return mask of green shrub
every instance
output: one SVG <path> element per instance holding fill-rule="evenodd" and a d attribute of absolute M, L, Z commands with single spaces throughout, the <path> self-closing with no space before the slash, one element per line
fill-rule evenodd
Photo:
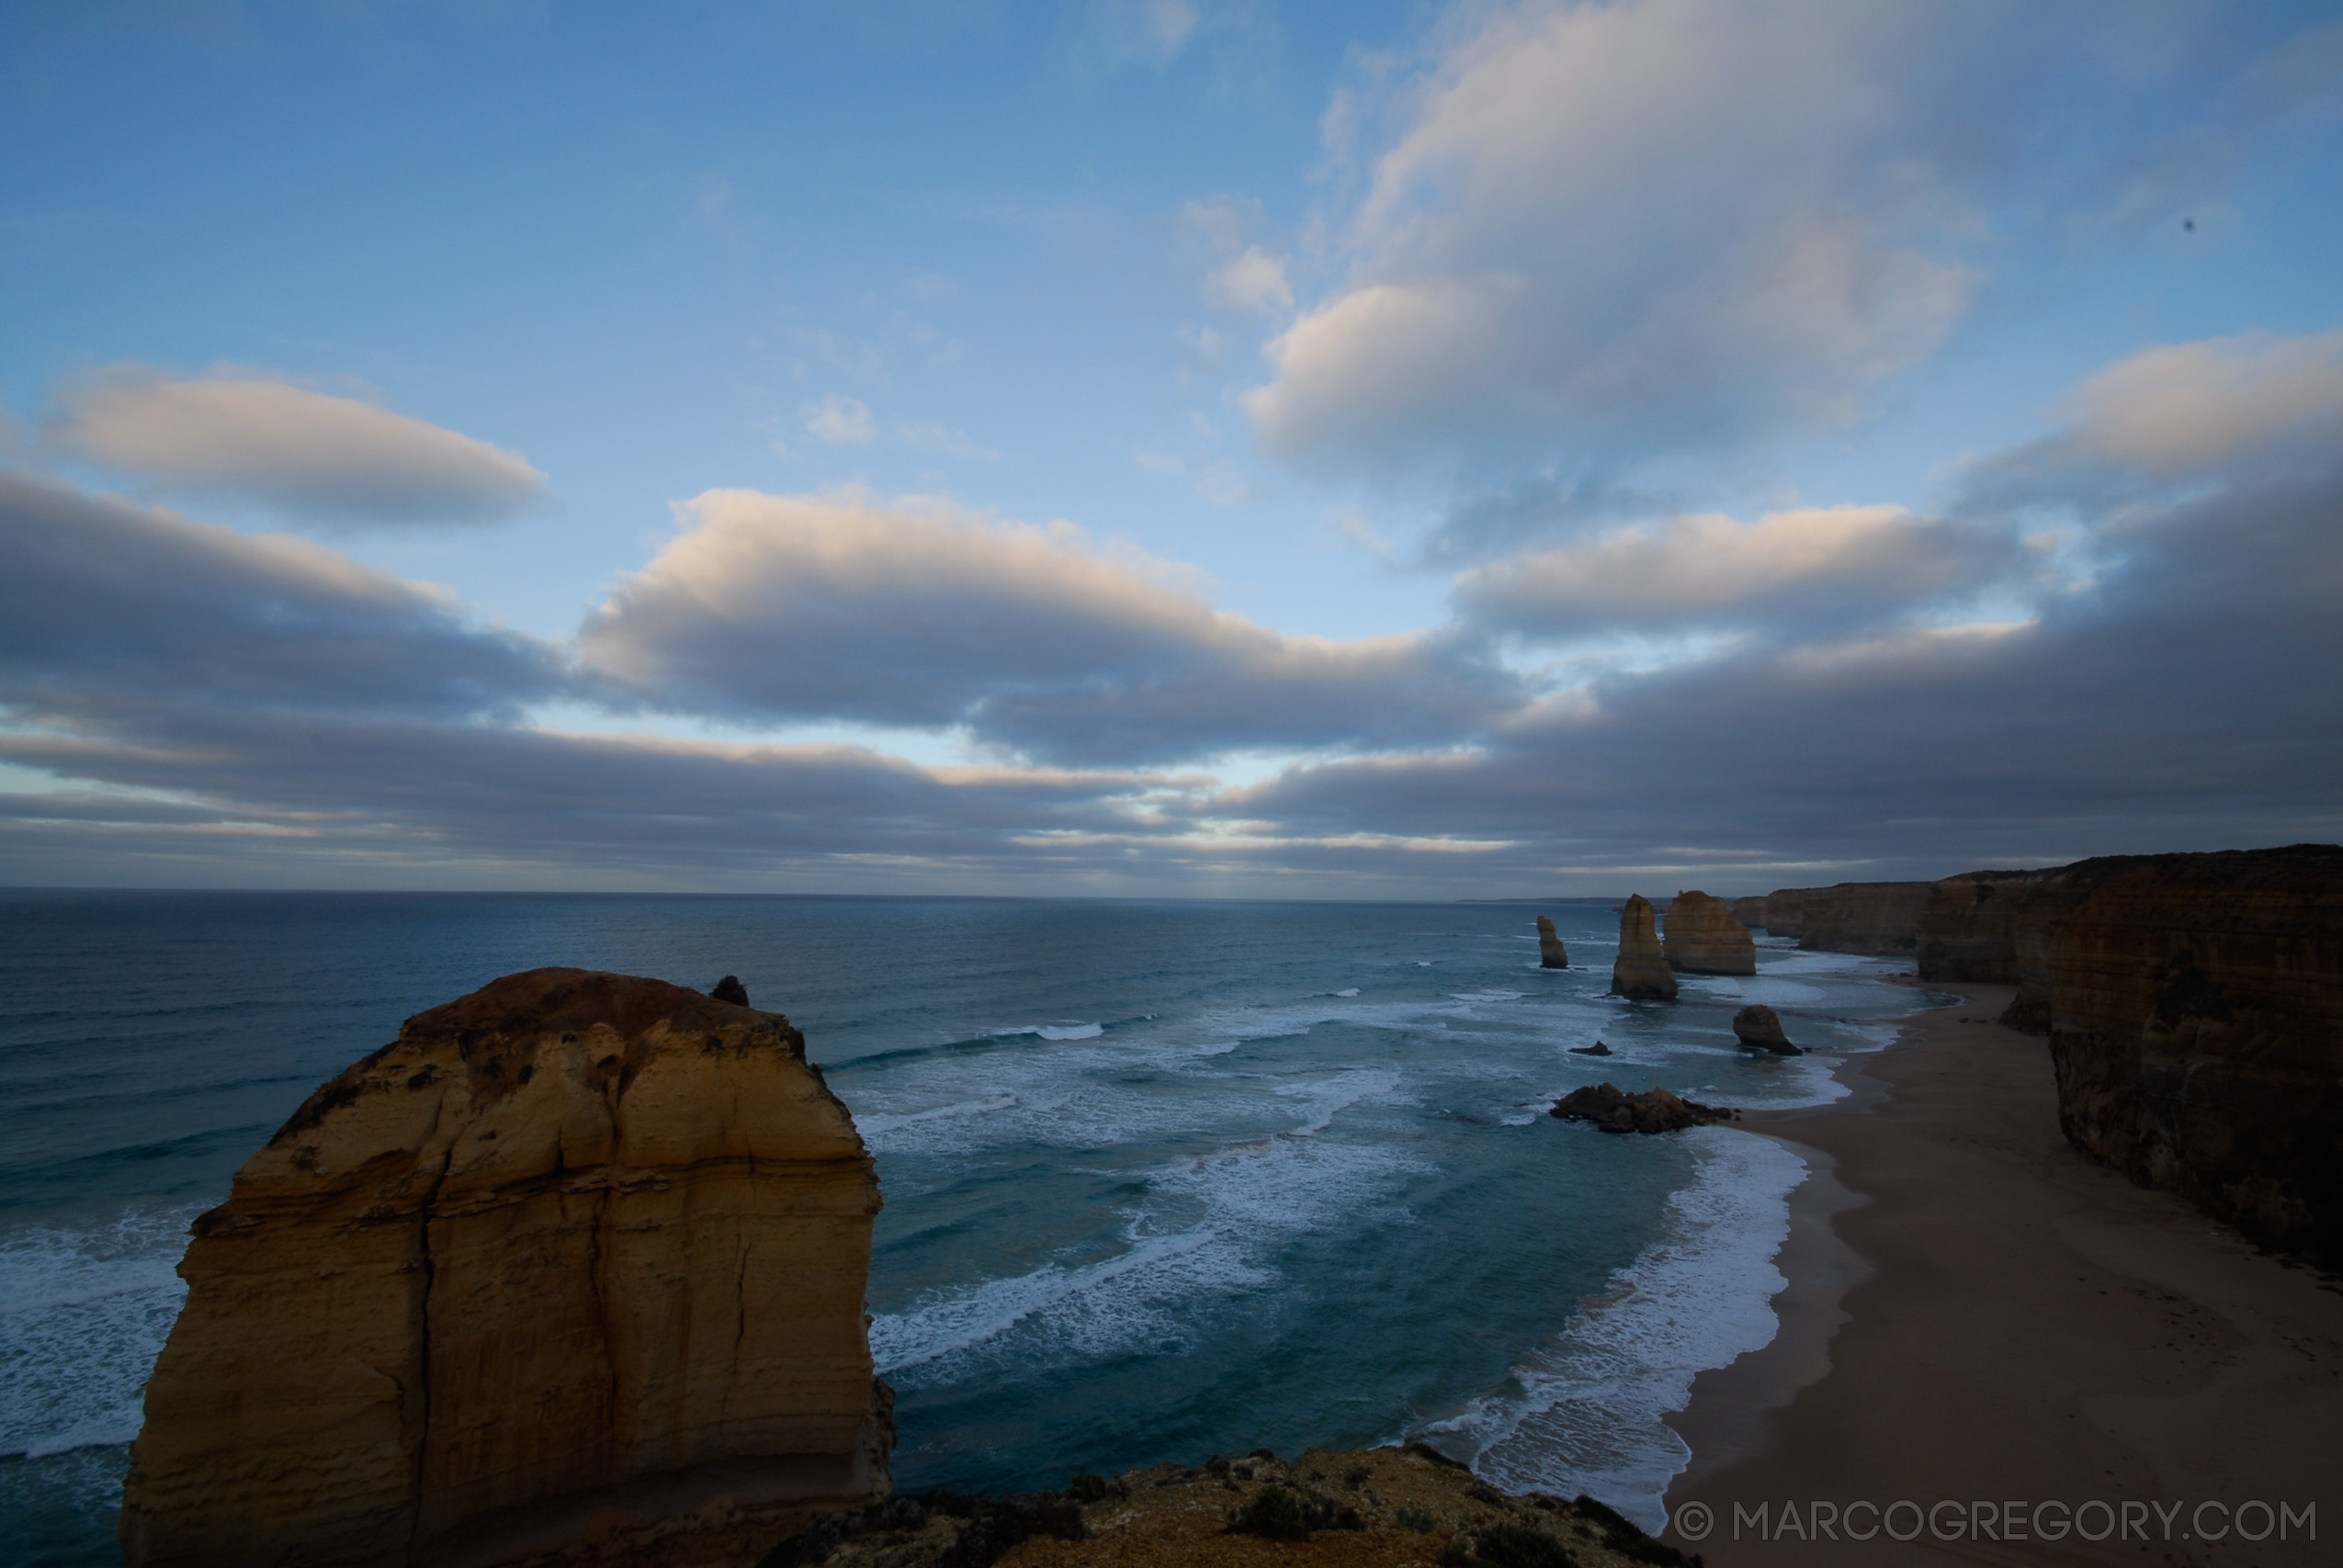
<path fill-rule="evenodd" d="M 1310 1530 L 1300 1500 L 1280 1484 L 1273 1483 L 1263 1486 L 1232 1519 L 1229 1529 L 1236 1533 L 1248 1533 L 1278 1540 L 1306 1540 Z"/>

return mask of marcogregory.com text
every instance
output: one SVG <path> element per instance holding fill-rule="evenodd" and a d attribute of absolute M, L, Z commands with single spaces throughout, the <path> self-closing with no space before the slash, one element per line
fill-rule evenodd
<path fill-rule="evenodd" d="M 1688 1543 L 1719 1539 L 1810 1542 L 1934 1540 L 1938 1540 L 2058 1541 L 2073 1536 L 2085 1540 L 2189 1541 L 2316 1540 L 2316 1504 L 2247 1500 L 2240 1502 L 2040 1501 L 1941 1500 L 1927 1503 L 1900 1499 L 1890 1502 L 1816 1500 L 1725 1504 L 1725 1513 L 1702 1501 L 1687 1502 L 1674 1510 L 1668 1526 Z"/>

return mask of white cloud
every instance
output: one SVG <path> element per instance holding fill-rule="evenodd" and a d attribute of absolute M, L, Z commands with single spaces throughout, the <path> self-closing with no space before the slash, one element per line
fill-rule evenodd
<path fill-rule="evenodd" d="M 545 478 L 519 455 L 373 404 L 231 372 L 175 382 L 142 367 L 105 369 L 66 389 L 44 433 L 50 446 L 177 491 L 232 495 L 284 512 L 297 521 L 334 525 L 491 520 L 512 514 L 540 495 Z"/>
<path fill-rule="evenodd" d="M 1405 745 L 1468 732 L 1511 700 L 1511 681 L 1453 641 L 1411 634 L 1349 641 L 1287 637 L 1212 608 L 1179 567 L 1128 550 L 1098 550 L 1072 525 L 1002 523 L 936 502 L 883 502 L 859 492 L 791 496 L 712 491 L 678 508 L 686 529 L 588 618 L 579 641 L 586 664 L 654 704 L 718 714 L 968 728 L 974 735 L 1042 757 L 1086 761 L 1171 759 L 1273 743 L 1289 749 L 1378 743 Z"/>
<path fill-rule="evenodd" d="M 1091 0 L 1083 14 L 1086 51 L 1106 66 L 1138 62 L 1160 69 L 1176 59 L 1191 38 L 1200 18 L 1194 0 Z"/>
<path fill-rule="evenodd" d="M 1352 276 L 1271 345 L 1272 379 L 1247 400 L 1263 440 L 1290 456 L 1402 457 L 1472 446 L 1609 439 L 1665 445 L 1719 431 L 1835 423 L 1855 416 L 1871 387 L 1930 352 L 1966 307 L 1973 279 L 1945 242 L 1970 217 L 1934 141 L 1943 96 L 1927 81 L 1952 14 L 1937 5 L 1752 7 L 1725 0 L 1624 0 L 1615 5 L 1527 5 L 1496 12 L 1447 52 L 1420 89 L 1411 121 L 1380 159 L 1347 235 Z"/>
<path fill-rule="evenodd" d="M 1213 270 L 1206 278 L 1206 296 L 1219 307 L 1238 313 L 1269 315 L 1290 310 L 1295 299 L 1284 259 L 1269 254 L 1258 245 L 1249 245 Z"/>
<path fill-rule="evenodd" d="M 1972 525 L 1922 518 L 1896 506 L 1843 506 L 1775 512 L 1746 523 L 1717 513 L 1681 516 L 1660 524 L 1617 529 L 1561 548 L 1512 558 L 1463 574 L 1455 589 L 1460 612 L 1476 624 L 1534 637 L 1570 637 L 1611 630 L 1778 626 L 1805 637 L 1877 620 L 1978 587 L 2016 564 L 2019 549 L 2006 536 Z"/>
<path fill-rule="evenodd" d="M 977 442 L 963 432 L 933 421 L 898 423 L 893 428 L 893 438 L 901 445 L 917 450 L 976 461 L 998 462 L 1003 455 Z"/>
<path fill-rule="evenodd" d="M 1262 221 L 1261 203 L 1251 198 L 1223 197 L 1190 201 L 1181 209 L 1180 228 L 1184 246 L 1203 258 L 1203 297 L 1216 309 L 1243 316 L 1280 315 L 1291 310 L 1295 299 L 1286 259 L 1248 240 L 1249 231 Z"/>
<path fill-rule="evenodd" d="M 832 393 L 805 407 L 804 430 L 816 440 L 829 446 L 871 446 L 877 441 L 877 426 L 870 408 L 858 399 Z"/>

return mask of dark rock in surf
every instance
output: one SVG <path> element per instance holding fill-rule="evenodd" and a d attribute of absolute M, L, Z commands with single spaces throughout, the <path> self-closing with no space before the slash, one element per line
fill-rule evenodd
<path fill-rule="evenodd" d="M 1787 1040 L 1777 1012 L 1765 1004 L 1751 1004 L 1739 1009 L 1732 1021 L 1732 1027 L 1738 1043 L 1745 1047 L 1765 1050 L 1778 1055 L 1792 1055 L 1803 1054 L 1802 1049 Z"/>
<path fill-rule="evenodd" d="M 1549 1113 L 1558 1119 L 1590 1122 L 1603 1133 L 1658 1134 L 1697 1125 L 1737 1120 L 1737 1113 L 1729 1109 L 1714 1107 L 1685 1100 L 1662 1087 L 1630 1095 L 1607 1083 L 1575 1089 L 1554 1106 Z"/>
<path fill-rule="evenodd" d="M 1586 1047 L 1570 1048 L 1570 1054 L 1584 1055 L 1595 1056 L 1608 1056 L 1613 1054 L 1604 1042 L 1599 1041 L 1593 1044 Z"/>
<path fill-rule="evenodd" d="M 1550 918 L 1542 915 L 1536 918 L 1542 968 L 1566 969 L 1569 966 L 1567 950 Z"/>

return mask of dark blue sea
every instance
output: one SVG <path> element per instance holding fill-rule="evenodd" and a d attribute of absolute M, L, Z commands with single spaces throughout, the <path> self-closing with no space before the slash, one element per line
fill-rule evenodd
<path fill-rule="evenodd" d="M 1879 1048 L 1911 998 L 1877 981 L 1889 964 L 1761 942 L 1756 980 L 1691 980 L 1672 1009 L 1605 998 L 1617 927 L 1609 904 L 1379 905 L 949 899 L 0 891 L 0 1557 L 16 1565 L 116 1563 L 112 1526 L 144 1380 L 177 1310 L 186 1226 L 316 1083 L 395 1034 L 402 1019 L 519 968 L 573 964 L 707 987 L 728 971 L 798 1024 L 875 1153 L 884 1191 L 870 1289 L 875 1355 L 900 1394 L 899 1486 L 1019 1489 L 1209 1452 L 1430 1439 L 1506 1487 L 1593 1493 L 1657 1526 L 1658 1495 L 1687 1454 L 1658 1417 L 1681 1404 L 1692 1376 L 1770 1339 L 1787 1195 L 1805 1171 L 1782 1145 L 1728 1127 L 1658 1138 L 1606 1136 L 1543 1114 L 1569 1088 L 1602 1079 L 1743 1106 L 1800 1106 L 1835 1098 L 1834 1055 Z M 1753 1059 L 1735 1047 L 1726 1021 L 1745 1000 L 1769 1001 L 1817 1057 Z M 1540 970 L 1533 920 L 1554 917 L 1576 966 Z M 1600 1037 L 1615 1056 L 1570 1055 Z"/>

